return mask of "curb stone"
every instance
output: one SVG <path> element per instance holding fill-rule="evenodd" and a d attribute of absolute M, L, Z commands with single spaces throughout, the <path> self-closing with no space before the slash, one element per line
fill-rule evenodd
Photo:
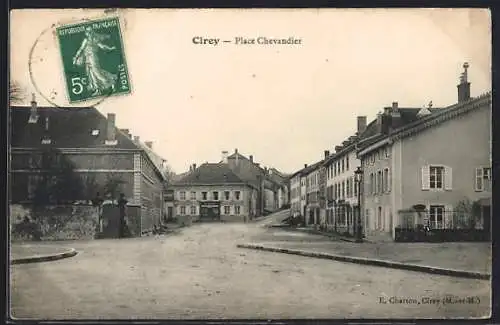
<path fill-rule="evenodd" d="M 66 258 L 72 257 L 78 254 L 78 252 L 73 248 L 61 253 L 46 255 L 37 255 L 33 256 L 14 259 L 11 259 L 11 265 L 20 264 L 34 263 L 43 262 L 54 261 Z"/>
<path fill-rule="evenodd" d="M 237 247 L 242 248 L 274 252 L 318 258 L 334 260 L 342 262 L 356 263 L 358 264 L 392 268 L 426 273 L 474 279 L 489 280 L 491 276 L 490 274 L 473 271 L 457 270 L 421 265 L 403 263 L 391 261 L 347 256 L 337 255 L 321 252 L 315 252 L 292 249 L 280 248 L 251 244 L 238 244 Z"/>

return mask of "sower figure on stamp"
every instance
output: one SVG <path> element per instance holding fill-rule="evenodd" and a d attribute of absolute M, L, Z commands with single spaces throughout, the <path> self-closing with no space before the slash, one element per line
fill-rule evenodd
<path fill-rule="evenodd" d="M 91 27 L 87 27 L 85 31 L 85 37 L 80 46 L 73 59 L 73 64 L 79 66 L 84 65 L 88 81 L 88 85 L 87 83 L 88 90 L 92 92 L 92 95 L 97 95 L 108 89 L 114 90 L 117 79 L 118 76 L 105 70 L 101 67 L 98 56 L 99 49 L 109 51 L 115 50 L 115 46 L 109 46 L 101 42 L 110 36 L 101 34 L 94 32 Z"/>

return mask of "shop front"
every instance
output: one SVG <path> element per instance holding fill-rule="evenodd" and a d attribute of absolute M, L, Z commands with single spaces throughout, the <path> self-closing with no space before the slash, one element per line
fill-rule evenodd
<path fill-rule="evenodd" d="M 218 201 L 204 201 L 200 202 L 200 217 L 201 221 L 220 221 L 220 217 L 221 213 L 220 208 L 220 202 Z"/>

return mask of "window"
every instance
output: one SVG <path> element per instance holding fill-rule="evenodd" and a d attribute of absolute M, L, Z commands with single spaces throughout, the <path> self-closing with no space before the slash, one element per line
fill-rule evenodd
<path fill-rule="evenodd" d="M 196 192 L 194 191 L 192 191 L 190 195 L 191 200 L 196 200 Z"/>
<path fill-rule="evenodd" d="M 202 192 L 202 200 L 207 200 L 207 194 L 209 193 L 205 192 Z"/>
<path fill-rule="evenodd" d="M 375 186 L 374 173 L 370 173 L 370 179 L 369 186 L 369 190 L 372 195 L 375 193 Z"/>
<path fill-rule="evenodd" d="M 429 209 L 429 227 L 432 229 L 443 229 L 444 227 L 444 222 L 443 218 L 444 214 L 444 209 L 445 209 L 443 205 L 431 205 Z"/>
<path fill-rule="evenodd" d="M 422 190 L 438 189 L 451 190 L 452 188 L 452 170 L 450 167 L 434 165 L 428 166 L 422 166 Z"/>
<path fill-rule="evenodd" d="M 345 167 L 344 164 L 344 158 L 342 158 L 341 163 L 341 170 L 343 173 L 345 169 L 343 168 Z"/>
<path fill-rule="evenodd" d="M 379 170 L 377 173 L 377 193 L 381 194 L 383 192 L 383 188 L 384 184 L 383 185 L 382 171 Z"/>
<path fill-rule="evenodd" d="M 349 169 L 349 156 L 346 156 L 346 171 L 350 170 Z"/>
<path fill-rule="evenodd" d="M 226 215 L 230 214 L 230 206 L 224 206 L 224 214 L 226 214 Z"/>
<path fill-rule="evenodd" d="M 196 215 L 196 206 L 192 205 L 191 207 L 190 205 L 190 214 L 192 215 Z"/>
<path fill-rule="evenodd" d="M 240 213 L 240 206 L 235 206 L 234 208 L 236 209 L 234 210 L 236 215 L 239 215 Z"/>
<path fill-rule="evenodd" d="M 389 192 L 389 172 L 388 168 L 385 168 L 383 172 L 383 181 L 384 187 L 383 185 L 383 190 L 385 193 Z"/>
<path fill-rule="evenodd" d="M 219 200 L 219 193 L 216 191 L 214 191 L 213 194 L 213 200 L 217 200 L 215 201 Z"/>
<path fill-rule="evenodd" d="M 180 191 L 179 195 L 179 199 L 182 200 L 186 200 L 186 192 L 184 191 Z"/>
<path fill-rule="evenodd" d="M 229 200 L 230 198 L 230 192 L 228 191 L 224 191 L 224 196 L 225 200 Z"/>
<path fill-rule="evenodd" d="M 240 200 L 240 198 L 241 192 L 239 191 L 235 191 L 235 198 L 236 200 Z"/>
<path fill-rule="evenodd" d="M 385 147 L 385 156 L 386 158 L 390 157 L 390 148 L 389 147 Z"/>
<path fill-rule="evenodd" d="M 491 168 L 479 167 L 481 168 L 476 168 L 475 177 L 475 191 L 491 191 Z"/>
<path fill-rule="evenodd" d="M 430 169 L 430 188 L 435 189 L 442 189 L 443 187 L 444 169 L 443 167 L 439 167 L 431 166 Z"/>
<path fill-rule="evenodd" d="M 342 181 L 341 186 L 341 197 L 344 198 L 345 198 L 345 181 Z"/>
<path fill-rule="evenodd" d="M 348 197 L 352 196 L 351 195 L 350 189 L 351 191 L 350 183 L 350 179 L 347 179 L 346 182 L 346 196 Z"/>
<path fill-rule="evenodd" d="M 180 206 L 180 213 L 181 215 L 185 215 L 186 213 L 186 207 L 184 206 Z"/>

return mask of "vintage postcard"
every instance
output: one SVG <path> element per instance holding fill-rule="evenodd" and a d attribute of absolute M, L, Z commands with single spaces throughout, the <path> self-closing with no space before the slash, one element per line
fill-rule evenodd
<path fill-rule="evenodd" d="M 189 319 L 483 319 L 491 316 L 491 215 L 492 193 L 491 122 L 492 107 L 490 11 L 481 9 L 76 9 L 12 10 L 10 17 L 10 166 L 9 175 L 10 235 L 9 302 L 11 319 L 69 320 L 110 319 L 138 320 Z"/>

